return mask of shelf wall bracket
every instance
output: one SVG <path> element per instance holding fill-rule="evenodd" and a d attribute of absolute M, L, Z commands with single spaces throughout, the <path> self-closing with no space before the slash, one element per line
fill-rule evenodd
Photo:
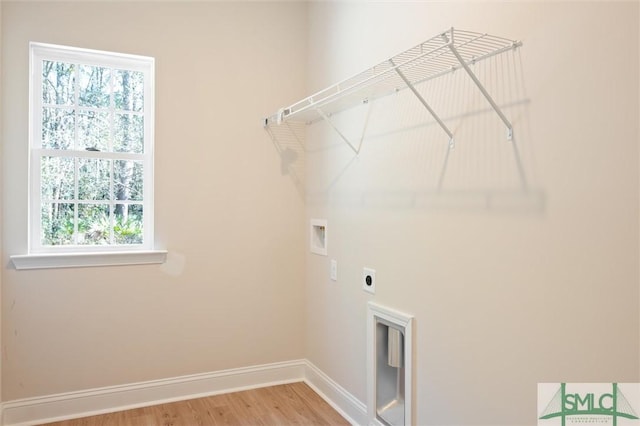
<path fill-rule="evenodd" d="M 449 148 L 452 149 L 454 148 L 454 141 L 453 134 L 440 118 L 434 110 L 430 106 L 423 97 L 394 62 L 392 59 L 388 61 L 395 70 L 398 75 L 404 82 L 411 91 L 423 105 L 443 130 L 447 134 L 449 138 Z"/>
<path fill-rule="evenodd" d="M 369 107 L 366 117 L 361 139 L 359 144 L 357 148 L 353 145 L 345 135 L 337 128 L 328 115 L 327 115 L 319 108 L 315 106 L 315 109 L 322 118 L 323 120 L 327 122 L 345 143 L 353 150 L 356 155 L 360 155 L 359 154 L 365 134 L 370 112 L 371 105 L 368 101 Z"/>
<path fill-rule="evenodd" d="M 445 33 L 441 36 L 448 42 L 448 46 L 452 53 L 470 77 L 482 94 L 499 117 L 507 127 L 507 140 L 511 141 L 513 138 L 513 127 L 510 121 L 506 117 L 502 111 L 467 64 L 458 51 L 454 46 L 453 37 L 450 40 Z"/>

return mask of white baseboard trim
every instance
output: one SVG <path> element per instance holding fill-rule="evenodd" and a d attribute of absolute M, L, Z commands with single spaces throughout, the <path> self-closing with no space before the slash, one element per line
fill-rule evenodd
<path fill-rule="evenodd" d="M 2 404 L 3 425 L 12 426 L 25 426 L 101 414 L 146 406 L 214 395 L 224 393 L 280 384 L 303 381 L 306 367 L 305 359 L 270 364 L 225 370 L 209 373 L 191 375 L 132 384 L 81 391 L 48 396 L 9 401 Z"/>
<path fill-rule="evenodd" d="M 367 425 L 367 409 L 366 405 L 333 380 L 320 370 L 314 364 L 307 360 L 306 367 L 305 382 L 348 421 L 353 425 Z"/>
<path fill-rule="evenodd" d="M 158 380 L 31 398 L 10 401 L 2 403 L 2 425 L 11 426 L 26 426 L 102 414 L 153 405 L 281 384 L 304 381 L 353 425 L 366 425 L 366 406 L 306 359 L 289 361 Z"/>

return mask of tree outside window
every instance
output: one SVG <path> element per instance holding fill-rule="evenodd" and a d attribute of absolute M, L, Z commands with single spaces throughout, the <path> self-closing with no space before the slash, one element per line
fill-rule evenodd
<path fill-rule="evenodd" d="M 54 251 L 60 248 L 91 250 L 119 247 L 135 247 L 150 248 L 152 244 L 152 207 L 153 181 L 152 177 L 153 119 L 153 59 L 149 58 L 32 43 L 31 48 L 32 83 L 31 114 L 31 248 L 35 251 Z"/>

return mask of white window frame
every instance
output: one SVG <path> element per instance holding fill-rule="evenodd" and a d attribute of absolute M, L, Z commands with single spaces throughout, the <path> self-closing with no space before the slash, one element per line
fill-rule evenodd
<path fill-rule="evenodd" d="M 166 251 L 154 249 L 153 195 L 154 191 L 153 157 L 154 143 L 154 58 L 148 57 L 32 42 L 30 46 L 30 78 L 29 145 L 29 201 L 28 254 L 10 257 L 17 269 L 94 266 L 130 264 L 161 263 L 166 260 Z M 41 158 L 49 155 L 61 157 L 78 158 L 96 158 L 134 160 L 143 161 L 143 243 L 122 245 L 77 245 L 43 246 L 41 240 Z M 144 72 L 144 94 L 143 103 L 144 127 L 143 154 L 108 152 L 88 152 L 76 150 L 53 150 L 42 148 L 42 62 L 46 60 Z"/>

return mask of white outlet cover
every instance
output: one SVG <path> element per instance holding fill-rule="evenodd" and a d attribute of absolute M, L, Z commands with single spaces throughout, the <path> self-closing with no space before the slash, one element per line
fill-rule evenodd
<path fill-rule="evenodd" d="M 362 281 L 362 289 L 366 292 L 373 294 L 375 294 L 375 289 L 376 281 L 375 279 L 376 271 L 370 268 L 363 268 Z"/>

